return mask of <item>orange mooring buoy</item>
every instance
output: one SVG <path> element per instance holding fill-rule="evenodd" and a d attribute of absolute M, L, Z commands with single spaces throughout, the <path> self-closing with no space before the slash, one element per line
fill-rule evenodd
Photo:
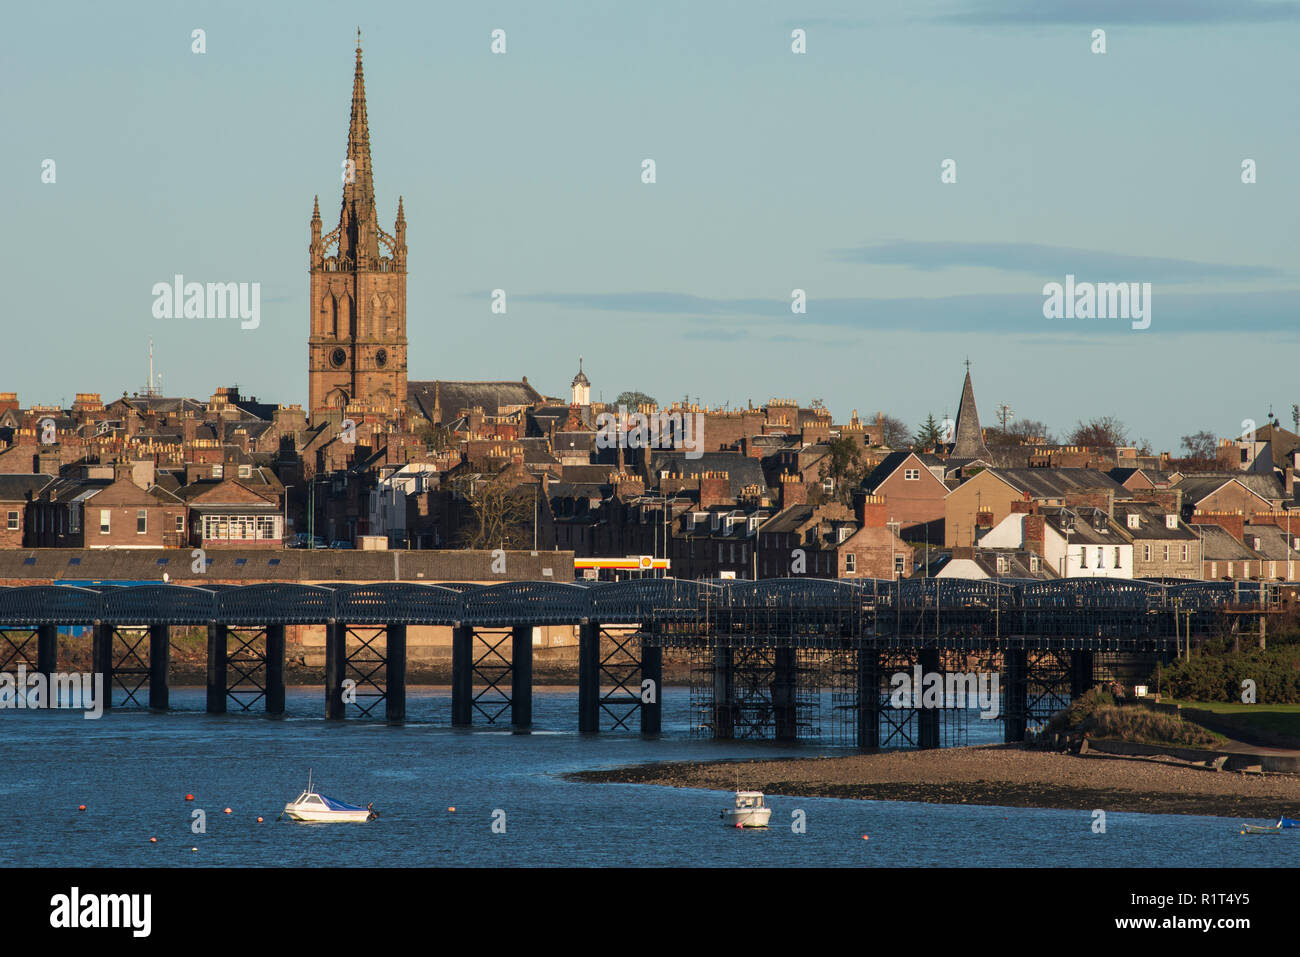
<path fill-rule="evenodd" d="M 232 814 L 232 809 L 228 807 L 224 809 L 224 813 L 228 814 Z"/>
<path fill-rule="evenodd" d="M 456 809 L 454 808 L 456 807 L 452 806 L 448 808 L 449 813 L 454 813 Z"/>
<path fill-rule="evenodd" d="M 863 841 L 869 840 L 869 835 L 863 835 L 862 839 L 865 840 Z"/>
<path fill-rule="evenodd" d="M 151 843 L 157 843 L 157 838 L 155 837 L 151 837 L 150 840 Z"/>
<path fill-rule="evenodd" d="M 82 804 L 84 805 L 79 805 L 78 811 L 85 811 L 86 809 L 86 805 Z"/>
<path fill-rule="evenodd" d="M 187 793 L 185 797 L 186 802 L 187 801 L 193 801 L 195 796 L 191 793 Z"/>
<path fill-rule="evenodd" d="M 258 823 L 262 823 L 263 822 L 263 818 L 259 815 L 256 819 Z"/>

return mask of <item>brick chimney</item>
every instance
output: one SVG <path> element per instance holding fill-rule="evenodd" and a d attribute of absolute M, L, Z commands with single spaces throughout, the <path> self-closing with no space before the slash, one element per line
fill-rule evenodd
<path fill-rule="evenodd" d="M 1182 506 L 1182 490 L 1177 488 L 1169 489 L 1154 489 L 1140 489 L 1134 490 L 1133 495 L 1135 501 L 1157 505 L 1168 513 L 1181 514 Z"/>
<path fill-rule="evenodd" d="M 708 508 L 715 505 L 733 504 L 734 500 L 731 494 L 729 472 L 705 472 L 700 474 L 699 481 L 699 504 L 701 508 Z"/>
<path fill-rule="evenodd" d="M 793 505 L 807 504 L 807 486 L 798 476 L 784 473 L 780 476 L 779 496 L 778 501 L 779 507 L 783 509 Z"/>
<path fill-rule="evenodd" d="M 614 495 L 618 497 L 638 497 L 644 494 L 644 482 L 640 476 L 626 473 L 611 473 L 610 482 L 613 487 Z"/>
<path fill-rule="evenodd" d="M 1239 542 L 1244 542 L 1244 516 L 1240 511 L 1230 512 L 1217 511 L 1205 512 L 1196 509 L 1187 523 L 1194 525 L 1217 525 L 1223 528 Z"/>
<path fill-rule="evenodd" d="M 854 510 L 857 521 L 865 528 L 881 528 L 886 527 L 889 520 L 886 497 L 864 493 L 860 493 L 854 497 Z"/>
<path fill-rule="evenodd" d="M 1023 520 L 1023 532 L 1024 548 L 1041 556 L 1044 556 L 1045 524 L 1044 517 L 1040 514 L 1027 514 Z"/>

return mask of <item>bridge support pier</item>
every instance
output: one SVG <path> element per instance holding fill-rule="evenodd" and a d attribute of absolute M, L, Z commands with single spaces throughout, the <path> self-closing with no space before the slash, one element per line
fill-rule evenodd
<path fill-rule="evenodd" d="M 1004 651 L 1004 701 L 1003 705 L 1004 723 L 1004 741 L 1008 743 L 1024 741 L 1026 732 L 1028 701 L 1028 654 L 1024 649 L 1015 650 L 1009 649 Z"/>
<path fill-rule="evenodd" d="M 646 645 L 643 641 L 641 649 L 642 701 L 640 706 L 641 718 L 641 735 L 648 737 L 660 735 L 662 722 L 662 647 Z M 648 693 L 651 700 L 645 700 Z M 645 682 L 650 682 L 648 689 Z"/>
<path fill-rule="evenodd" d="M 285 713 L 285 684 L 286 626 L 282 624 L 266 626 L 266 714 L 281 715 Z"/>
<path fill-rule="evenodd" d="M 879 747 L 879 712 L 880 656 L 877 651 L 863 648 L 857 651 L 857 700 L 858 704 L 857 725 L 857 746 L 861 749 L 875 749 Z"/>
<path fill-rule="evenodd" d="M 405 720 L 407 649 L 407 626 L 403 624 L 390 624 L 386 626 L 385 658 L 386 662 L 385 710 L 386 720 L 396 722 Z"/>
<path fill-rule="evenodd" d="M 222 714 L 226 712 L 226 687 L 228 650 L 226 625 L 210 622 L 208 628 L 206 711 L 211 714 Z"/>
<path fill-rule="evenodd" d="M 156 624 L 149 627 L 149 708 L 153 710 L 167 711 L 169 707 L 168 673 L 170 644 L 170 626 L 163 624 Z"/>
<path fill-rule="evenodd" d="M 776 647 L 774 651 L 774 678 L 772 690 L 773 713 L 775 728 L 775 740 L 780 741 L 797 741 L 797 720 L 795 694 L 796 679 L 795 650 L 791 647 Z"/>
<path fill-rule="evenodd" d="M 1090 651 L 1077 651 L 1070 653 L 1070 695 L 1072 702 L 1092 689 L 1094 681 L 1094 654 Z"/>
<path fill-rule="evenodd" d="M 942 713 L 940 708 L 923 707 L 917 710 L 918 749 L 936 749 L 940 747 L 940 720 Z M 924 648 L 919 650 L 918 658 L 923 678 L 933 674 L 940 674 L 940 656 L 937 648 Z M 915 689 L 918 695 L 922 689 Z M 941 705 L 948 703 L 941 700 Z"/>
<path fill-rule="evenodd" d="M 37 626 L 37 671 L 45 676 L 47 689 L 51 687 L 50 678 L 57 669 L 57 648 L 58 626 L 51 624 Z"/>
<path fill-rule="evenodd" d="M 714 650 L 713 682 L 714 738 L 728 740 L 734 738 L 734 658 L 733 649 L 728 646 L 718 646 Z"/>
<path fill-rule="evenodd" d="M 468 727 L 472 725 L 473 696 L 472 684 L 473 672 L 473 628 L 469 626 L 456 625 L 452 631 L 452 727 Z"/>
<path fill-rule="evenodd" d="M 579 680 L 578 721 L 580 733 L 599 733 L 600 726 L 600 624 L 595 622 L 579 624 Z"/>
<path fill-rule="evenodd" d="M 529 625 L 515 625 L 512 630 L 511 695 L 511 720 L 512 728 L 517 731 L 529 731 L 532 725 L 532 638 L 533 628 Z"/>
<path fill-rule="evenodd" d="M 325 677 L 326 711 L 326 718 L 332 720 L 342 720 L 345 715 L 345 705 L 343 699 L 343 684 L 346 665 L 346 641 L 347 629 L 344 623 L 331 620 L 326 626 L 325 642 L 326 650 L 326 673 Z"/>
<path fill-rule="evenodd" d="M 112 690 L 114 681 L 113 672 L 112 644 L 114 631 L 111 625 L 97 623 L 93 626 L 92 639 L 92 671 L 102 675 L 103 699 L 103 709 L 108 711 L 112 706 L 113 695 Z"/>

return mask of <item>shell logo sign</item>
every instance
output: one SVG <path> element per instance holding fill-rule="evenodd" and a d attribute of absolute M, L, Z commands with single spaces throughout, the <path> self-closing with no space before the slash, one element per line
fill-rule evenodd
<path fill-rule="evenodd" d="M 646 555 L 617 558 L 574 558 L 575 569 L 639 570 L 645 571 L 654 570 L 666 570 L 670 568 L 670 560 Z"/>

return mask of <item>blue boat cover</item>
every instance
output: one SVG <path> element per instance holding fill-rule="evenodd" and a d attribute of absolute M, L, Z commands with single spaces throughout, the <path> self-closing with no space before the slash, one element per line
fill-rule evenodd
<path fill-rule="evenodd" d="M 1295 828 L 1300 827 L 1300 821 L 1282 816 L 1280 819 L 1280 826 L 1284 828 Z"/>
<path fill-rule="evenodd" d="M 366 809 L 364 808 L 335 800 L 323 795 L 318 795 L 328 809 L 338 811 L 361 811 Z"/>

